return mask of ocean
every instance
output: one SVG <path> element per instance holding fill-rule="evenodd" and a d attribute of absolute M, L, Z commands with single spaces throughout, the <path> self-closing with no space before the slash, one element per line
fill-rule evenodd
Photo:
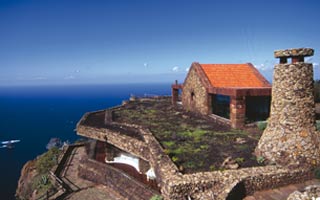
<path fill-rule="evenodd" d="M 16 147 L 11 149 L 0 148 L 0 199 L 7 200 L 15 199 L 14 196 L 21 170 L 25 163 L 46 151 L 46 146 L 50 139 L 54 137 L 62 139 L 60 140 L 73 142 L 79 138 L 74 131 L 77 122 L 85 112 L 94 111 L 121 104 L 122 101 L 127 99 L 132 95 L 138 96 L 153 95 L 170 95 L 170 84 L 136 84 L 102 85 L 52 86 L 20 86 L 0 87 L 0 141 L 17 139 L 22 141 L 14 146 Z"/>

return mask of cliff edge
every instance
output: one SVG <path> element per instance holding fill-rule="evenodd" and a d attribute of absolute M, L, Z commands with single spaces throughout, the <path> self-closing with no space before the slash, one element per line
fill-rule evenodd
<path fill-rule="evenodd" d="M 23 167 L 21 171 L 21 174 L 19 179 L 18 184 L 16 191 L 16 195 L 17 199 L 33 199 L 33 191 L 32 184 L 34 179 L 38 173 L 37 173 L 35 165 L 36 161 L 34 160 L 30 161 L 28 161 Z"/>

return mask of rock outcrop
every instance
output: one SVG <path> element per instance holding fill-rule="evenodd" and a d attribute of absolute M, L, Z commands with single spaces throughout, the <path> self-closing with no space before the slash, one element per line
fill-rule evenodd
<path fill-rule="evenodd" d="M 33 161 L 28 161 L 23 167 L 21 171 L 21 175 L 18 182 L 18 186 L 16 190 L 16 197 L 18 197 L 20 199 L 32 199 L 33 194 L 32 183 L 33 178 L 37 175 L 37 172 L 35 168 L 35 160 L 31 160 Z"/>
<path fill-rule="evenodd" d="M 309 185 L 311 186 L 307 186 L 303 192 L 297 191 L 296 191 L 289 195 L 290 196 L 286 199 L 288 200 L 305 200 L 316 199 L 320 198 L 320 185 Z"/>

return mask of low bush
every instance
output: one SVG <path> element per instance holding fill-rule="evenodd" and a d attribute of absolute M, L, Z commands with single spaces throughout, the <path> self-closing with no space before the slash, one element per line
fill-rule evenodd
<path fill-rule="evenodd" d="M 320 179 L 320 168 L 316 168 L 314 171 L 315 178 Z"/>
<path fill-rule="evenodd" d="M 258 164 L 262 165 L 265 161 L 265 158 L 261 156 L 260 156 L 256 158 L 258 159 L 257 160 Z"/>
<path fill-rule="evenodd" d="M 257 126 L 259 130 L 263 131 L 267 126 L 267 121 L 259 121 L 258 123 L 257 121 Z"/>
<path fill-rule="evenodd" d="M 57 164 L 59 155 L 61 151 L 58 148 L 54 147 L 52 148 L 38 158 L 35 165 L 37 170 L 40 174 L 45 174 L 49 172 L 53 166 Z"/>
<path fill-rule="evenodd" d="M 240 165 L 246 160 L 242 157 L 237 157 L 235 160 L 235 162 L 239 164 Z"/>
<path fill-rule="evenodd" d="M 163 197 L 159 195 L 156 195 L 152 196 L 150 200 L 163 200 Z"/>

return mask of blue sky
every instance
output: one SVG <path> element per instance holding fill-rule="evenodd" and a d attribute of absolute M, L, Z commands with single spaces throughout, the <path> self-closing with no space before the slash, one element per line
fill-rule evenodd
<path fill-rule="evenodd" d="M 89 84 L 112 83 L 145 82 L 172 82 L 176 79 L 183 80 L 190 65 L 195 61 L 202 63 L 241 63 L 252 62 L 270 81 L 272 76 L 272 68 L 277 61 L 273 56 L 273 50 L 300 47 L 311 47 L 315 49 L 315 55 L 307 61 L 315 64 L 315 78 L 320 78 L 319 58 L 320 52 L 320 1 L 314 0 L 270 0 L 266 1 L 258 0 L 213 0 L 209 1 L 199 0 L 99 0 L 84 1 L 54 0 L 0 0 L 0 85 L 36 85 L 59 84 Z"/>

